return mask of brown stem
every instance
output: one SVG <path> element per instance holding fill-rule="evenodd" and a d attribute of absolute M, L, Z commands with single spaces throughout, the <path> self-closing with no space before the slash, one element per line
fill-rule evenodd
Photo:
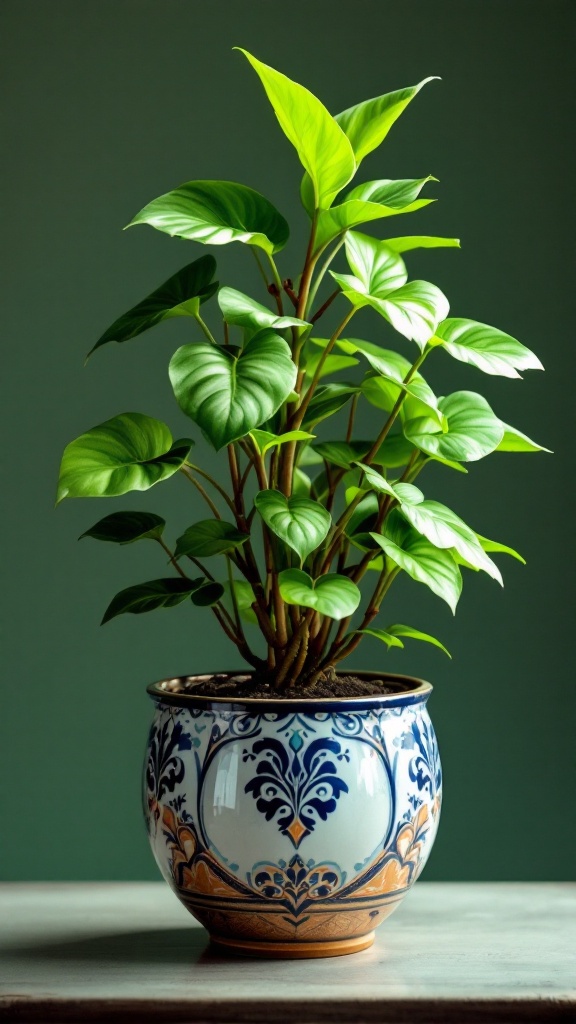
<path fill-rule="evenodd" d="M 181 467 L 181 470 L 187 478 L 197 489 L 209 506 L 215 518 L 220 519 L 222 518 L 220 513 L 217 507 L 212 500 L 205 489 L 193 475 L 187 471 L 185 467 Z"/>
<path fill-rule="evenodd" d="M 161 537 L 155 537 L 157 541 L 166 553 L 168 555 L 169 561 L 180 576 L 186 579 L 190 579 L 187 575 L 182 569 L 175 558 L 173 553 L 170 549 L 165 543 Z"/>
<path fill-rule="evenodd" d="M 313 316 L 311 317 L 309 322 L 313 324 L 316 323 L 327 310 L 341 292 L 341 290 L 338 286 L 334 291 L 323 304 Z"/>
<path fill-rule="evenodd" d="M 298 297 L 295 292 L 293 288 L 293 283 L 291 279 L 285 279 L 283 282 L 283 288 L 285 292 L 288 296 L 296 309 L 298 306 Z"/>

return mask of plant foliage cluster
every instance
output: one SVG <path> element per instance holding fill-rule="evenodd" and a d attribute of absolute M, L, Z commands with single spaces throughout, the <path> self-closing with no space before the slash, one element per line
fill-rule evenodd
<path fill-rule="evenodd" d="M 434 283 L 410 278 L 405 260 L 414 249 L 459 246 L 456 238 L 399 235 L 382 241 L 357 230 L 361 225 L 417 211 L 433 200 L 421 196 L 430 179 L 377 180 L 351 185 L 365 156 L 382 144 L 392 126 L 428 81 L 357 104 L 335 117 L 306 89 L 242 50 L 259 77 L 281 127 L 305 167 L 300 196 L 310 220 L 309 241 L 299 278 L 282 277 L 275 258 L 289 239 L 288 223 L 269 201 L 253 189 L 229 181 L 190 181 L 150 202 L 132 221 L 206 246 L 240 242 L 252 252 L 263 281 L 262 302 L 214 280 L 217 264 L 211 255 L 200 256 L 113 323 L 92 349 L 133 339 L 168 318 L 187 317 L 193 328 L 190 343 L 179 348 L 170 360 L 169 375 L 178 406 L 229 464 L 229 490 L 192 459 L 192 438 L 174 439 L 166 424 L 139 413 L 123 413 L 84 433 L 64 449 L 57 500 L 67 497 L 113 497 L 147 489 L 178 474 L 192 484 L 206 501 L 208 517 L 189 526 L 170 548 L 164 537 L 165 520 L 151 512 L 119 511 L 105 517 L 83 535 L 121 544 L 150 539 L 163 548 L 174 574 L 130 587 L 114 597 L 103 619 L 190 602 L 209 609 L 245 660 L 277 688 L 312 684 L 353 652 L 366 633 L 396 648 L 408 637 L 445 647 L 435 638 L 403 623 L 374 624 L 395 577 L 404 572 L 455 608 L 462 588 L 462 566 L 502 580 L 491 554 L 502 552 L 520 558 L 512 549 L 479 535 L 451 509 L 424 494 L 414 482 L 431 462 L 458 471 L 493 452 L 544 450 L 515 428 L 502 422 L 481 394 L 465 390 L 437 398 L 422 373 L 424 363 L 440 351 L 485 373 L 517 378 L 522 370 L 543 368 L 535 355 L 507 333 L 470 319 L 450 316 L 448 299 Z M 361 401 L 375 407 L 379 433 L 368 440 L 357 437 L 354 417 Z M 357 311 L 370 306 L 381 343 L 356 338 L 350 328 Z M 200 311 L 209 300 L 219 305 L 221 329 L 215 338 Z M 322 337 L 321 318 L 331 305 L 342 310 L 331 337 Z M 367 372 L 359 383 L 342 382 L 342 372 L 361 363 Z M 345 436 L 330 434 L 330 418 L 344 409 Z M 345 273 L 331 268 L 338 253 L 347 257 Z M 256 625 L 263 639 L 256 646 L 247 624 Z M 403 351 L 390 347 L 396 335 Z"/>

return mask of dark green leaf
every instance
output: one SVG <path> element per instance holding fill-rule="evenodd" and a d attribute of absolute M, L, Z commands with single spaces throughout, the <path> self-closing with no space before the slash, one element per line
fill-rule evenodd
<path fill-rule="evenodd" d="M 152 513 L 133 511 L 126 511 L 113 513 L 101 519 L 92 527 L 83 533 L 79 538 L 90 537 L 100 540 L 121 544 L 128 544 L 140 539 L 149 539 L 156 540 L 161 537 L 166 521 L 161 517 Z"/>
<path fill-rule="evenodd" d="M 209 607 L 219 602 L 224 593 L 224 588 L 220 583 L 210 581 L 203 584 L 191 594 L 191 599 L 193 604 L 200 607 Z"/>
<path fill-rule="evenodd" d="M 189 555 L 197 558 L 201 558 L 228 552 L 242 545 L 249 539 L 249 535 L 240 531 L 233 525 L 222 520 L 202 520 L 187 529 L 177 540 L 175 554 L 176 559 Z"/>
<path fill-rule="evenodd" d="M 102 625 L 118 615 L 127 613 L 140 614 L 163 607 L 173 607 L 181 603 L 203 583 L 202 579 L 191 580 L 177 577 L 171 578 L 157 579 L 124 589 L 113 598 L 102 619 Z"/>
<path fill-rule="evenodd" d="M 307 408 L 302 425 L 304 429 L 314 428 L 317 424 L 342 409 L 352 397 L 359 392 L 359 387 L 351 384 L 339 384 L 335 383 L 318 387 Z"/>

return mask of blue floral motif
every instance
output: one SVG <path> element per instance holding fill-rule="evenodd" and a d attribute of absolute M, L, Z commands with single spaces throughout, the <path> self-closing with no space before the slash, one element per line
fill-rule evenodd
<path fill-rule="evenodd" d="M 254 742 L 251 750 L 244 750 L 243 761 L 257 761 L 256 774 L 245 786 L 245 791 L 255 797 L 257 809 L 270 821 L 275 818 L 281 833 L 288 836 L 295 848 L 314 830 L 318 818 L 324 821 L 336 809 L 341 793 L 348 793 L 348 786 L 338 775 L 336 765 L 329 755 L 339 760 L 349 760 L 349 754 L 336 739 L 314 739 L 301 754 L 303 742 L 300 730 L 294 730 L 288 749 L 278 739 L 261 739 Z"/>
<path fill-rule="evenodd" d="M 433 798 L 442 786 L 442 772 L 436 738 L 431 724 L 422 719 L 414 718 L 410 730 L 402 734 L 400 741 L 395 741 L 404 749 L 411 749 L 417 751 L 410 763 L 409 774 L 412 781 L 416 783 L 418 790 L 428 789 L 429 795 Z"/>
<path fill-rule="evenodd" d="M 153 725 L 150 735 L 149 746 L 149 753 L 146 771 L 146 781 L 148 789 L 159 802 L 165 794 L 173 792 L 177 784 L 183 782 L 185 771 L 183 760 L 177 756 L 177 752 L 191 749 L 194 743 L 189 733 L 185 732 L 181 723 L 170 716 L 164 720 L 163 724 Z"/>
<path fill-rule="evenodd" d="M 248 877 L 248 881 L 255 891 L 268 899 L 285 899 L 296 909 L 303 900 L 328 898 L 345 883 L 346 875 L 337 864 L 330 863 L 316 864 L 311 860 L 305 863 L 299 855 L 295 855 L 287 864 L 282 860 L 277 864 L 260 863 L 255 865 L 252 872 Z"/>

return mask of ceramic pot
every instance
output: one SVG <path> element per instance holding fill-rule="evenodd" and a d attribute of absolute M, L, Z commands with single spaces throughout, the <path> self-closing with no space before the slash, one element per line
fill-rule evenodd
<path fill-rule="evenodd" d="M 242 954 L 294 958 L 329 956 L 359 951 L 373 943 L 374 928 L 389 916 L 419 876 L 429 854 L 437 829 L 441 796 L 441 770 L 435 735 L 426 707 L 431 685 L 409 677 L 385 674 L 394 693 L 360 699 L 229 700 L 194 696 L 192 687 L 206 676 L 169 679 L 148 688 L 156 707 L 148 744 L 144 802 L 152 848 L 161 872 L 183 904 L 203 924 L 216 944 Z M 356 673 L 364 678 L 383 678 L 381 673 Z"/>

